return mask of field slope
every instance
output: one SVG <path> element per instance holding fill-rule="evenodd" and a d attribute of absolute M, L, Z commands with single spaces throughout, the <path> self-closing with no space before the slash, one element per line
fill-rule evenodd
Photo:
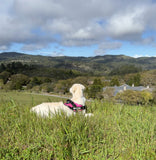
<path fill-rule="evenodd" d="M 87 102 L 88 110 L 94 113 L 94 117 L 90 118 L 86 118 L 81 115 L 67 117 L 64 115 L 58 115 L 52 118 L 47 118 L 43 119 L 29 112 L 31 107 L 43 101 L 58 101 L 62 99 L 45 96 L 33 95 L 20 92 L 0 92 L 0 159 L 4 160 L 11 159 L 41 159 L 45 160 L 50 159 L 93 159 L 102 160 L 110 159 L 108 160 L 116 159 L 123 160 L 134 159 L 143 160 L 145 159 L 152 160 L 156 159 L 155 155 L 156 129 L 156 107 L 146 106 L 147 107 L 135 106 L 130 106 L 117 104 L 115 105 L 111 103 L 101 101 Z"/>

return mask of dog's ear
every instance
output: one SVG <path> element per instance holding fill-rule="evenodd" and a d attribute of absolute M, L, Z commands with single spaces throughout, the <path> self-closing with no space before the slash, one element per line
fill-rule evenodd
<path fill-rule="evenodd" d="M 75 90 L 74 84 L 70 89 L 71 90 L 69 90 L 71 94 L 74 94 Z"/>
<path fill-rule="evenodd" d="M 86 89 L 84 88 L 86 87 L 82 85 L 82 90 Z"/>

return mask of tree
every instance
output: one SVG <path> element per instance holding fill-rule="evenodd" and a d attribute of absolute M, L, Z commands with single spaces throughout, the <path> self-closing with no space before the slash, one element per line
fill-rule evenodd
<path fill-rule="evenodd" d="M 113 77 L 111 81 L 110 80 L 110 85 L 113 86 L 119 86 L 119 81 L 117 77 Z"/>
<path fill-rule="evenodd" d="M 137 73 L 143 70 L 142 69 L 141 67 L 137 67 L 133 65 L 123 65 L 121 66 L 116 68 L 111 71 L 109 75 L 112 75 L 110 76 L 115 75 L 123 75 L 133 73 Z"/>
<path fill-rule="evenodd" d="M 31 81 L 31 83 L 34 85 L 32 86 L 39 85 L 41 84 L 41 80 L 38 79 L 40 78 L 34 77 L 33 78 Z"/>
<path fill-rule="evenodd" d="M 6 68 L 4 64 L 2 63 L 1 62 L 0 68 L 0 72 L 6 71 L 5 70 Z"/>
<path fill-rule="evenodd" d="M 3 81 L 3 84 L 6 84 L 8 80 L 11 75 L 11 73 L 6 71 L 2 71 L 4 72 L 0 73 L 0 79 L 4 80 Z"/>
<path fill-rule="evenodd" d="M 21 89 L 22 89 L 22 86 L 26 86 L 29 82 L 29 77 L 25 75 L 21 74 L 14 74 L 16 75 L 12 75 L 10 79 L 11 80 L 10 83 L 10 89 L 16 89 L 14 90 Z"/>
<path fill-rule="evenodd" d="M 139 73 L 135 75 L 134 78 L 134 84 L 135 86 L 139 86 L 140 85 L 141 77 Z"/>
<path fill-rule="evenodd" d="M 86 93 L 87 93 L 89 98 L 96 98 L 100 99 L 103 98 L 102 94 L 102 90 L 103 86 L 101 80 L 102 79 L 97 78 L 95 79 L 94 80 L 94 81 L 92 85 L 88 88 L 87 87 Z"/>
<path fill-rule="evenodd" d="M 100 78 L 95 78 L 97 79 L 94 79 L 93 85 L 98 85 L 102 86 L 102 83 Z"/>
<path fill-rule="evenodd" d="M 141 77 L 139 73 L 138 74 L 132 75 L 130 76 L 127 82 L 128 85 L 130 85 L 134 84 L 135 86 L 139 86 L 141 81 Z"/>

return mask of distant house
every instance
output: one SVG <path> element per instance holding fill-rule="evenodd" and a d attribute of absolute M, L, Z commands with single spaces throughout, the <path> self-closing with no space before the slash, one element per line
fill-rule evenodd
<path fill-rule="evenodd" d="M 114 96 L 118 93 L 120 93 L 126 90 L 143 91 L 144 90 L 152 91 L 152 88 L 149 88 L 149 86 L 146 87 L 142 86 L 136 86 L 135 88 L 134 84 L 131 86 L 130 86 L 126 84 L 123 84 L 125 85 L 110 87 L 104 87 L 103 90 L 104 91 L 109 88 L 113 89 L 114 91 Z"/>

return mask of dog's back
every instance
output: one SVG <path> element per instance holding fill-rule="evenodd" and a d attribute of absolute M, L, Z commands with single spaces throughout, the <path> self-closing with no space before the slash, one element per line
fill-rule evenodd
<path fill-rule="evenodd" d="M 43 103 L 36 106 L 31 109 L 31 111 L 37 113 L 37 115 L 39 115 L 43 117 L 53 116 L 53 115 L 57 113 L 64 112 L 68 115 L 74 114 L 73 113 L 73 111 L 64 105 L 63 102 L 46 102 L 48 103 Z"/>

